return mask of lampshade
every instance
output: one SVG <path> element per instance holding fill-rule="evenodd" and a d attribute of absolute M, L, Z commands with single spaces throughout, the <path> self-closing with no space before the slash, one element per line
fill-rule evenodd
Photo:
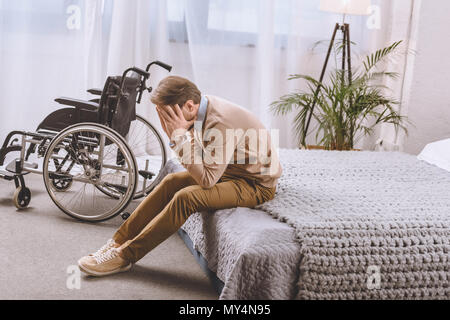
<path fill-rule="evenodd" d="M 321 0 L 319 9 L 322 11 L 325 11 L 337 13 L 349 15 L 366 15 L 368 14 L 367 10 L 371 4 L 371 0 Z"/>

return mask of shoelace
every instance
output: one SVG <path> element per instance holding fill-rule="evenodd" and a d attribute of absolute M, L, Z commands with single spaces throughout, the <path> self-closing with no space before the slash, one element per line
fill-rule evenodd
<path fill-rule="evenodd" d="M 118 256 L 118 250 L 115 248 L 113 248 L 97 256 L 94 256 L 94 258 L 98 264 L 100 264 L 108 261 L 113 259 Z"/>
<path fill-rule="evenodd" d="M 95 257 L 98 256 L 99 256 L 110 249 L 113 248 L 115 243 L 113 239 L 109 239 L 105 245 L 104 245 L 94 253 L 91 255 Z"/>

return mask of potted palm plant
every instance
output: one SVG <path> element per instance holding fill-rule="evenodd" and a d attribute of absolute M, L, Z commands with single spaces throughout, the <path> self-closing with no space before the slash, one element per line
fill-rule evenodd
<path fill-rule="evenodd" d="M 320 82 L 311 76 L 299 74 L 291 75 L 287 80 L 301 79 L 306 82 L 306 90 L 296 92 L 285 95 L 271 104 L 271 110 L 278 115 L 285 115 L 295 110 L 294 127 L 300 145 L 306 148 L 307 124 L 310 113 L 317 123 L 316 140 L 320 147 L 329 150 L 352 150 L 355 144 L 361 137 L 371 134 L 376 126 L 382 123 L 389 123 L 406 131 L 404 124 L 405 118 L 398 114 L 395 107 L 399 102 L 385 94 L 387 88 L 380 83 L 386 77 L 397 79 L 398 73 L 379 70 L 379 64 L 395 51 L 402 41 L 398 41 L 365 57 L 360 68 L 353 70 L 351 79 L 346 77 L 343 70 L 336 69 L 330 72 L 328 83 Z"/>

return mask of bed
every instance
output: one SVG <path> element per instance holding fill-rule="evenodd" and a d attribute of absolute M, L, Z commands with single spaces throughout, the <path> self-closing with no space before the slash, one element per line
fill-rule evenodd
<path fill-rule="evenodd" d="M 220 299 L 449 299 L 450 209 L 450 172 L 420 160 L 414 156 L 398 152 L 281 150 L 279 154 L 283 170 L 275 199 L 255 208 L 238 208 L 193 214 L 182 227 L 180 234 L 212 279 L 220 292 Z M 176 160 L 170 160 L 165 169 L 167 173 L 184 170 Z"/>

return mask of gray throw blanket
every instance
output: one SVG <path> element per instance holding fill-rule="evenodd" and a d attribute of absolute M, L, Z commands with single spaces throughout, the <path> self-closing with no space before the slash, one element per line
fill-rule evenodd
<path fill-rule="evenodd" d="M 301 245 L 301 261 L 299 265 L 298 299 L 449 299 L 450 209 L 450 173 L 434 166 L 418 160 L 414 156 L 396 152 L 356 152 L 280 150 L 280 157 L 283 168 L 283 174 L 279 181 L 277 193 L 274 199 L 258 207 L 292 226 Z"/>

